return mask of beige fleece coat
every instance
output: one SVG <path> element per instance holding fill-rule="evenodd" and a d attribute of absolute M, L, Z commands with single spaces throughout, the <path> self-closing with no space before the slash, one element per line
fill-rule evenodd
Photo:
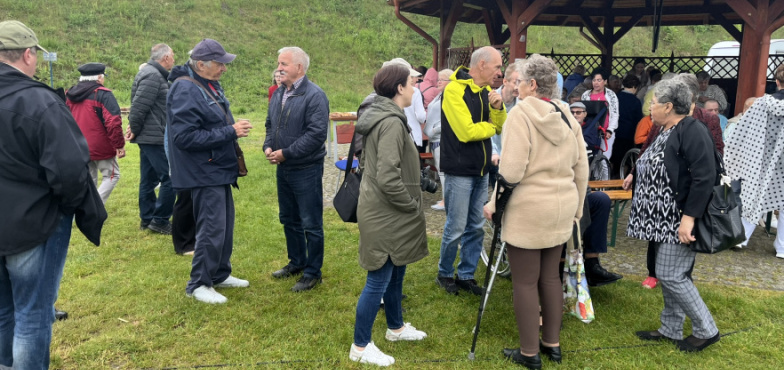
<path fill-rule="evenodd" d="M 570 238 L 573 225 L 582 215 L 588 180 L 588 166 L 586 150 L 580 126 L 570 113 L 569 106 L 556 102 L 569 120 L 571 129 L 551 103 L 534 97 L 527 97 L 516 105 L 510 112 L 502 133 L 502 148 L 499 172 L 509 184 L 520 182 L 513 192 L 503 214 L 501 239 L 513 246 L 526 249 L 545 249 L 564 243 Z M 495 191 L 488 205 L 490 210 L 495 211 Z"/>

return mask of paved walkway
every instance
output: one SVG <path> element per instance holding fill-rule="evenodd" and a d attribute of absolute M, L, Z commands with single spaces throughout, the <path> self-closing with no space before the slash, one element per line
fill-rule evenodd
<path fill-rule="evenodd" d="M 776 258 L 773 243 L 775 235 L 768 237 L 762 227 L 757 228 L 747 248 L 737 251 L 731 250 L 712 255 L 698 254 L 693 275 L 695 281 L 738 286 L 760 289 L 784 291 L 784 259 Z M 625 275 L 635 275 L 630 279 L 642 280 L 647 273 L 645 265 L 647 248 L 647 242 L 625 237 L 628 215 L 628 206 L 624 215 L 619 221 L 617 247 L 609 249 L 607 254 L 601 257 L 602 264 L 609 270 Z M 430 209 L 429 205 L 434 204 L 441 196 L 440 191 L 435 194 L 424 193 L 424 200 L 428 234 L 436 238 L 440 238 L 445 220 L 445 213 Z M 336 180 L 339 172 L 329 158 L 325 162 L 325 168 L 323 181 L 325 207 L 332 207 L 331 201 L 334 196 Z M 348 150 L 348 145 L 340 145 L 338 153 L 344 157 Z"/>

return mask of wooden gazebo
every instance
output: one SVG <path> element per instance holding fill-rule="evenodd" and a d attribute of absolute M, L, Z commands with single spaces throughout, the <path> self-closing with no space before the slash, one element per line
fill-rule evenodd
<path fill-rule="evenodd" d="M 663 26 L 694 25 L 720 25 L 734 38 L 741 43 L 735 111 L 742 108 L 744 97 L 764 94 L 770 39 L 773 31 L 784 25 L 784 0 L 559 0 L 386 0 L 389 4 L 394 6 L 396 16 L 433 45 L 433 66 L 444 67 L 453 32 L 458 22 L 484 24 L 491 44 L 496 45 L 509 43 L 509 59 L 526 58 L 527 27 L 534 25 L 540 26 L 581 27 L 581 34 L 602 52 L 602 65 L 611 68 L 614 44 L 635 26 L 650 26 L 656 28 Z M 438 41 L 404 16 L 404 12 L 440 18 L 440 30 Z"/>

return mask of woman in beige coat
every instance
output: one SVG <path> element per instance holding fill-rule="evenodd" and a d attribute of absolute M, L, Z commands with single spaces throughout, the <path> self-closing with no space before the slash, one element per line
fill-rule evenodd
<path fill-rule="evenodd" d="M 558 268 L 564 244 L 571 236 L 573 225 L 580 219 L 588 180 L 588 163 L 580 124 L 569 113 L 569 107 L 557 100 L 556 76 L 557 68 L 552 60 L 536 54 L 529 57 L 521 73 L 521 79 L 518 87 L 520 101 L 509 113 L 502 135 L 502 151 L 499 172 L 508 183 L 518 183 L 505 208 L 502 220 L 502 240 L 508 244 L 507 252 L 512 274 L 515 313 L 519 334 L 520 348 L 504 350 L 504 355 L 516 363 L 532 369 L 541 369 L 540 351 L 554 361 L 561 362 L 559 338 L 563 309 L 563 297 Z M 485 208 L 485 215 L 489 220 L 495 211 L 495 195 Z M 540 301 L 542 310 L 542 338 L 539 340 L 539 309 Z"/>

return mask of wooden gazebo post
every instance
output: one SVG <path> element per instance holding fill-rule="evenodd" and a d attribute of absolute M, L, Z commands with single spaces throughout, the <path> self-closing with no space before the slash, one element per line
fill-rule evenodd
<path fill-rule="evenodd" d="M 554 0 L 521 0 L 512 2 L 512 9 L 508 8 L 503 0 L 495 0 L 510 31 L 510 44 L 509 61 L 510 63 L 517 59 L 525 59 L 527 54 L 526 48 L 527 44 L 527 29 L 535 18 L 551 4 Z"/>
<path fill-rule="evenodd" d="M 754 0 L 727 0 L 727 4 L 745 21 L 743 26 L 737 89 L 735 107 L 735 115 L 742 111 L 745 100 L 750 97 L 758 97 L 764 94 L 768 66 L 770 42 L 772 32 L 784 24 L 784 1 Z"/>

